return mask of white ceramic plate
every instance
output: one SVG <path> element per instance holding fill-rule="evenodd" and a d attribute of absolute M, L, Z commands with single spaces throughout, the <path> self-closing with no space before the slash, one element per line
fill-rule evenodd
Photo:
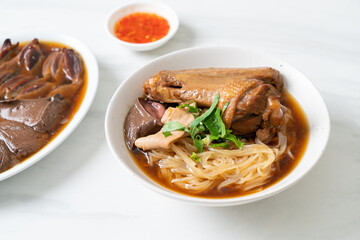
<path fill-rule="evenodd" d="M 85 96 L 81 105 L 71 121 L 67 125 L 58 135 L 43 148 L 35 154 L 21 163 L 6 171 L 0 174 L 0 181 L 12 176 L 24 170 L 38 161 L 43 158 L 61 144 L 75 129 L 85 116 L 90 107 L 95 96 L 98 84 L 98 65 L 95 57 L 88 47 L 80 41 L 73 37 L 67 35 L 41 32 L 25 32 L 27 33 L 3 35 L 4 36 L 11 39 L 12 43 L 30 41 L 37 37 L 41 43 L 41 41 L 52 41 L 62 43 L 76 50 L 81 56 L 85 63 L 88 73 L 88 82 Z M 1 45 L 5 39 L 0 39 Z"/>
<path fill-rule="evenodd" d="M 318 160 L 323 152 L 327 143 L 330 129 L 330 124 L 328 112 L 325 104 L 319 93 L 310 80 L 292 66 L 283 61 L 271 56 L 256 52 L 235 47 L 203 47 L 199 48 L 192 48 L 179 51 L 161 57 L 145 65 L 125 80 L 115 93 L 110 102 L 106 113 L 105 126 L 106 136 L 111 150 L 121 164 L 134 178 L 153 190 L 166 196 L 188 202 L 209 206 L 224 206 L 244 204 L 271 196 L 291 186 L 301 179 L 315 164 Z M 260 67 L 263 66 L 272 67 L 280 71 L 284 78 L 285 82 L 285 87 L 296 99 L 304 110 L 308 120 L 310 128 L 310 135 L 307 149 L 302 159 L 295 169 L 286 177 L 281 181 L 262 191 L 249 195 L 234 198 L 216 199 L 210 199 L 194 197 L 180 194 L 165 188 L 157 184 L 144 174 L 136 165 L 129 155 L 124 139 L 123 127 L 126 115 L 137 97 L 142 96 L 143 92 L 143 84 L 145 80 L 160 70 L 176 70 L 192 68 L 219 67 Z"/>

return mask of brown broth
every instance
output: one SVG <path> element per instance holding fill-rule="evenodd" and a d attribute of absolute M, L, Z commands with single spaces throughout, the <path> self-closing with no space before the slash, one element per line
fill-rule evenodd
<path fill-rule="evenodd" d="M 161 186 L 182 194 L 196 197 L 209 198 L 227 198 L 243 196 L 255 193 L 271 186 L 285 178 L 298 164 L 304 155 L 308 143 L 309 133 L 309 126 L 304 112 L 301 107 L 295 99 L 290 93 L 283 91 L 283 99 L 282 104 L 290 109 L 294 120 L 293 125 L 288 127 L 289 134 L 295 134 L 294 141 L 289 143 L 291 145 L 291 151 L 295 159 L 292 159 L 288 154 L 283 154 L 278 162 L 277 171 L 267 184 L 266 184 L 259 189 L 244 191 L 229 187 L 230 188 L 222 188 L 220 192 L 215 188 L 205 193 L 201 193 L 199 194 L 184 190 L 164 180 L 158 172 L 159 167 L 155 164 L 153 166 L 149 166 L 147 157 L 145 152 L 139 151 L 129 151 L 130 154 L 137 166 L 150 178 Z"/>
<path fill-rule="evenodd" d="M 85 96 L 88 83 L 88 72 L 85 64 L 82 58 L 84 69 L 84 74 L 83 76 L 84 82 L 80 89 L 76 94 L 71 100 L 71 104 L 67 110 L 64 114 L 64 119 L 67 119 L 67 122 L 63 124 L 59 124 L 50 134 L 50 137 L 48 141 L 38 152 L 45 147 L 46 146 L 61 133 L 62 130 L 69 124 L 76 113 L 80 107 Z M 71 47 L 64 44 L 50 41 L 43 41 L 39 40 L 42 52 L 47 57 L 50 53 L 56 49 L 68 48 L 70 49 Z M 37 152 L 29 155 L 22 159 L 17 159 L 20 163 L 30 158 L 37 153 Z M 20 49 L 30 42 L 23 42 L 19 44 Z M 77 53 L 81 59 L 81 54 Z M 15 165 L 9 168 L 9 169 L 15 166 Z"/>

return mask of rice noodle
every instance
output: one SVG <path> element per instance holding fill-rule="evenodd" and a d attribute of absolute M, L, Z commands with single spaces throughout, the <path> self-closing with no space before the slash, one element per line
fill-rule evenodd
<path fill-rule="evenodd" d="M 286 130 L 286 124 L 280 130 L 277 135 L 277 144 L 274 146 L 268 146 L 256 138 L 253 142 L 246 142 L 242 150 L 238 149 L 233 145 L 228 149 L 216 149 L 209 147 L 204 147 L 204 151 L 197 155 L 202 158 L 200 163 L 193 161 L 189 156 L 197 149 L 193 146 L 191 137 L 185 137 L 180 139 L 171 145 L 170 149 L 165 150 L 161 149 L 149 151 L 149 165 L 157 164 L 159 168 L 158 174 L 169 183 L 185 190 L 189 190 L 194 193 L 204 193 L 215 188 L 219 191 L 225 187 L 231 187 L 245 191 L 257 189 L 261 189 L 271 178 L 278 167 L 277 161 L 281 155 L 285 152 L 292 156 L 287 143 Z M 286 123 L 291 118 L 288 110 L 284 109 Z"/>
<path fill-rule="evenodd" d="M 184 138 L 171 145 L 169 150 L 154 150 L 149 153 L 149 157 L 151 162 L 158 165 L 160 170 L 159 172 L 165 180 L 183 189 L 190 190 L 195 193 L 202 193 L 212 189 L 215 185 L 219 191 L 225 187 L 234 187 L 242 189 L 246 191 L 252 189 L 257 188 L 267 183 L 276 169 L 273 164 L 279 156 L 280 152 L 279 147 L 270 147 L 263 144 L 247 144 L 241 149 L 224 150 L 208 148 L 198 155 L 201 159 L 201 163 L 195 162 L 189 157 L 194 150 L 192 146 L 187 143 L 191 138 Z"/>

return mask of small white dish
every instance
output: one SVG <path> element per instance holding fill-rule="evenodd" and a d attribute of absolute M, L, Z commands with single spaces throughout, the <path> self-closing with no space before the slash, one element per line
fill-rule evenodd
<path fill-rule="evenodd" d="M 146 51 L 151 50 L 157 48 L 161 46 L 167 42 L 174 36 L 178 29 L 179 24 L 179 20 L 177 14 L 172 9 L 165 5 L 160 3 L 144 2 L 140 2 L 138 3 L 133 3 L 124 5 L 116 9 L 112 12 L 109 15 L 106 22 L 106 31 L 111 39 L 112 39 L 117 43 L 131 50 L 136 51 Z M 168 34 L 164 37 L 156 41 L 148 43 L 130 43 L 119 39 L 115 36 L 114 31 L 114 27 L 115 23 L 124 17 L 128 15 L 137 12 L 154 13 L 164 18 L 168 21 L 170 28 Z"/>
<path fill-rule="evenodd" d="M 142 183 L 149 188 L 168 197 L 187 202 L 208 206 L 227 206 L 244 204 L 269 197 L 286 189 L 298 182 L 315 164 L 319 159 L 325 148 L 328 140 L 330 129 L 330 124 L 329 115 L 325 104 L 321 96 L 310 80 L 295 68 L 283 61 L 268 55 L 234 47 L 226 46 L 228 47 L 205 47 L 185 49 L 160 57 L 142 67 L 126 79 L 116 91 L 109 104 L 106 115 L 105 124 L 105 131 L 109 147 L 119 162 L 134 178 Z M 157 72 L 164 70 L 176 70 L 194 68 L 219 67 L 262 67 L 260 66 L 272 67 L 280 71 L 284 78 L 285 82 L 285 89 L 291 93 L 302 107 L 307 117 L 310 128 L 309 141 L 305 154 L 299 163 L 293 171 L 279 182 L 259 192 L 252 194 L 233 198 L 215 199 L 194 197 L 178 193 L 163 187 L 152 180 L 139 169 L 129 154 L 124 139 L 124 133 L 123 128 L 125 119 L 129 110 L 133 104 L 136 98 L 143 95 L 143 82 Z"/>
<path fill-rule="evenodd" d="M 61 132 L 44 147 L 39 151 L 19 164 L 0 174 L 0 181 L 10 177 L 26 169 L 43 158 L 61 144 L 75 129 L 80 123 L 88 111 L 94 99 L 97 89 L 99 76 L 98 69 L 98 65 L 95 57 L 89 48 L 84 43 L 73 37 L 63 34 L 43 32 L 37 32 L 24 32 L 16 34 L 4 34 L 5 38 L 10 38 L 13 43 L 30 41 L 37 37 L 40 41 L 51 41 L 64 44 L 76 50 L 81 56 L 86 66 L 88 77 L 88 82 L 86 86 L 86 92 L 83 100 L 79 108 L 71 120 Z M 5 39 L 0 38 L 1 45 Z"/>

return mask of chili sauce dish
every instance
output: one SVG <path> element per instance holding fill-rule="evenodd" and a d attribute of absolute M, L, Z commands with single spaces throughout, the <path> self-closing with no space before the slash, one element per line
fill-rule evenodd
<path fill-rule="evenodd" d="M 78 40 L 70 36 L 58 34 L 40 33 L 7 34 L 5 39 L 1 39 L 2 43 L 0 54 L 0 145 L 1 152 L 0 173 L 0 181 L 5 179 L 24 170 L 44 157 L 62 143 L 74 130 L 85 116 L 91 105 L 96 93 L 98 82 L 98 66 L 94 56 L 87 46 Z"/>
<path fill-rule="evenodd" d="M 286 62 L 265 54 L 230 46 L 216 46 L 185 49 L 165 55 L 145 65 L 125 80 L 112 97 L 107 110 L 105 122 L 105 131 L 109 147 L 120 164 L 136 179 L 152 190 L 171 198 L 186 202 L 208 206 L 227 206 L 244 204 L 266 198 L 278 193 L 292 186 L 307 174 L 320 158 L 327 144 L 330 128 L 329 116 L 325 103 L 317 90 L 304 75 Z"/>
<path fill-rule="evenodd" d="M 174 36 L 178 29 L 179 21 L 177 14 L 172 9 L 165 5 L 158 3 L 145 2 L 143 3 L 134 3 L 122 6 L 110 13 L 106 22 L 106 31 L 111 39 L 112 39 L 117 43 L 131 50 L 138 51 L 148 51 L 159 47 L 166 43 Z"/>

